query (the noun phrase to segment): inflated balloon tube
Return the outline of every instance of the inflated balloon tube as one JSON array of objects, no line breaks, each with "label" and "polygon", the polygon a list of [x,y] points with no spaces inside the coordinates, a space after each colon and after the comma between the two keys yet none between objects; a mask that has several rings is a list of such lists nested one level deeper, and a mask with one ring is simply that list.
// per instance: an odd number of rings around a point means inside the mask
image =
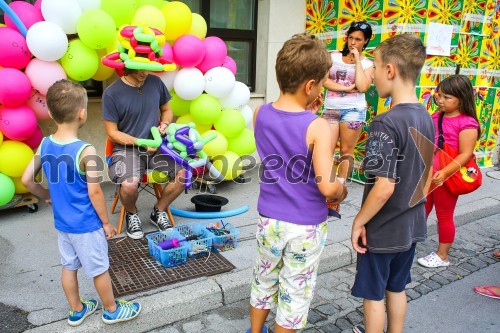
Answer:
[{"label": "inflated balloon tube", "polygon": [[18,16],[7,4],[4,0],[0,0],[0,9],[3,10],[6,15],[11,19],[18,29],[21,34],[26,38],[27,31],[26,27],[22,21]]},{"label": "inflated balloon tube", "polygon": [[248,211],[249,206],[245,205],[245,206],[230,210],[217,212],[203,212],[187,211],[174,208],[170,206],[171,214],[182,217],[201,219],[213,219],[229,217],[237,215],[242,214]]}]

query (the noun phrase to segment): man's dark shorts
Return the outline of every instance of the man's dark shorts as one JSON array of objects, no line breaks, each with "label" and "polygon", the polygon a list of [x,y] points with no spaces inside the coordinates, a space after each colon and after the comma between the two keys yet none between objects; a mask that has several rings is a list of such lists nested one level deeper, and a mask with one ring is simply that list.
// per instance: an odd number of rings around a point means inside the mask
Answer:
[{"label": "man's dark shorts", "polygon": [[404,291],[407,284],[411,282],[411,276],[410,271],[414,258],[416,243],[414,243],[408,251],[396,253],[372,253],[358,254],[357,259],[357,270],[354,284],[351,293],[353,296],[376,301],[383,300],[385,295],[385,291],[397,293]]},{"label": "man's dark shorts", "polygon": [[145,149],[137,146],[128,146],[126,147],[115,147],[111,159],[111,164],[109,167],[109,177],[111,181],[117,184],[120,184],[127,179],[134,177],[138,178],[140,180],[146,171],[155,170],[163,172],[172,180],[174,179],[177,172],[182,169],[182,166],[174,162],[172,158],[162,153],[158,150],[153,153],[146,152]]}]

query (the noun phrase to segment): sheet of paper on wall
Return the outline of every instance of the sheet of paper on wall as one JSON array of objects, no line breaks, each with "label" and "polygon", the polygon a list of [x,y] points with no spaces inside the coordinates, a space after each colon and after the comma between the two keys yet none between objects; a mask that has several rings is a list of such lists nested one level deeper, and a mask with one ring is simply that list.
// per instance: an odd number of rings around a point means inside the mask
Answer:
[{"label": "sheet of paper on wall", "polygon": [[451,25],[440,24],[431,22],[428,27],[427,34],[427,44],[426,51],[428,55],[450,56],[451,43],[453,30],[453,26]]}]

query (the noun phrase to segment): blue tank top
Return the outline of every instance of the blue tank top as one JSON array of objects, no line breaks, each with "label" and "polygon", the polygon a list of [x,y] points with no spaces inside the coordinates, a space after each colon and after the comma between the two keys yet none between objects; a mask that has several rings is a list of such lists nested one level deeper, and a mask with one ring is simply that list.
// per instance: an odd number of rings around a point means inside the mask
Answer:
[{"label": "blue tank top", "polygon": [[311,122],[318,117],[309,111],[297,112],[288,112],[276,109],[270,103],[262,106],[257,115],[254,133],[258,152],[261,159],[260,183],[260,192],[258,200],[258,210],[261,215],[271,218],[302,225],[314,225],[326,221],[328,212],[325,197],[320,193],[315,178],[315,174],[312,162],[312,153],[309,149],[306,142],[306,133]]},{"label": "blue tank top", "polygon": [[102,223],[89,198],[86,177],[84,172],[79,170],[78,163],[80,155],[84,148],[91,144],[78,140],[63,143],[54,141],[51,135],[42,140],[40,152],[42,165],[47,181],[50,193],[53,209],[55,228],[63,232],[80,234],[95,231],[102,227]]}]

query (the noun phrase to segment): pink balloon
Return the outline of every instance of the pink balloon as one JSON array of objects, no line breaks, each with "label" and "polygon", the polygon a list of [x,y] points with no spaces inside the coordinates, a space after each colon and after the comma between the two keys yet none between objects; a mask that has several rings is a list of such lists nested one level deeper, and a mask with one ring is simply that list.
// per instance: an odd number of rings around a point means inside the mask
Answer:
[{"label": "pink balloon", "polygon": [[223,40],[215,36],[211,36],[206,38],[202,41],[205,49],[205,55],[203,59],[196,67],[204,73],[213,68],[222,65],[227,55],[227,48]]},{"label": "pink balloon", "polygon": [[24,143],[29,146],[32,150],[36,150],[40,144],[43,138],[43,134],[39,126],[37,126],[33,134],[30,138],[27,139],[22,141]]},{"label": "pink balloon", "polygon": [[25,104],[32,109],[38,119],[49,119],[50,117],[48,110],[48,108],[46,102],[46,97],[35,90],[31,90],[31,95],[27,102]]},{"label": "pink balloon", "polygon": [[162,56],[168,60],[168,61],[173,62],[174,62],[173,50],[169,43],[165,43],[163,47],[162,46],[163,52]]},{"label": "pink balloon", "polygon": [[25,38],[17,31],[6,27],[4,28],[0,28],[0,66],[3,67],[21,69],[25,68],[30,61],[31,57],[31,54],[29,50]]},{"label": "pink balloon", "polygon": [[35,9],[36,7],[41,13],[41,8],[42,0],[37,0],[34,5]]},{"label": "pink balloon", "polygon": [[[10,8],[14,11],[25,26],[27,30],[35,23],[39,22],[44,20],[40,9],[38,9],[34,6],[27,2],[21,1],[15,1],[9,4]],[[8,27],[17,31],[18,30],[15,24],[10,18],[9,16],[5,15],[5,23]]]},{"label": "pink balloon", "polygon": [[226,57],[222,65],[222,67],[225,67],[228,68],[235,76],[237,72],[237,65],[235,61],[230,56],[226,56]]},{"label": "pink balloon", "polygon": [[13,140],[22,141],[30,138],[34,133],[37,127],[37,120],[35,115],[31,109],[24,105],[12,107],[2,106],[0,108],[0,131],[7,137]]},{"label": "pink balloon", "polygon": [[31,89],[31,85],[30,81],[26,75],[18,69],[8,68],[0,69],[0,104],[7,106],[14,106],[24,104],[30,96]]},{"label": "pink balloon", "polygon": [[193,67],[197,65],[201,62],[205,55],[205,49],[201,40],[197,36],[187,34],[180,37],[174,42],[173,47],[173,55],[175,63],[183,67]]},{"label": "pink balloon", "polygon": [[29,79],[33,88],[39,91],[42,95],[46,95],[49,87],[54,83],[59,80],[68,78],[64,70],[60,64],[56,62],[48,62],[33,58],[26,68],[25,72]]}]

